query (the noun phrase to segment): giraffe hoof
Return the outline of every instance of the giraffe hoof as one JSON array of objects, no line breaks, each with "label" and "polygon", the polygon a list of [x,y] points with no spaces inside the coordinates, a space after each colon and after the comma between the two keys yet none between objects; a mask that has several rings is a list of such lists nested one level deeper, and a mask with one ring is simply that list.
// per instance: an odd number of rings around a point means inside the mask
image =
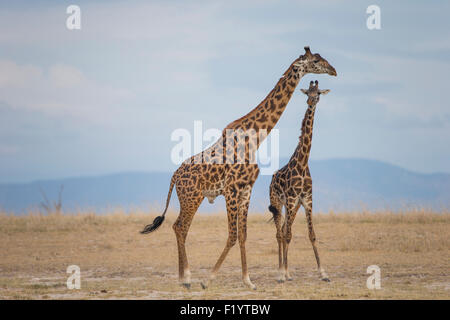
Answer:
[{"label": "giraffe hoof", "polygon": [[288,281],[293,281],[293,278],[292,277],[288,277],[287,280]]},{"label": "giraffe hoof", "polygon": [[285,282],[285,280],[283,279],[277,279],[277,282],[280,283],[280,284]]},{"label": "giraffe hoof", "polygon": [[322,278],[321,280],[325,282],[331,282],[331,280],[330,279],[326,277],[327,278]]},{"label": "giraffe hoof", "polygon": [[201,284],[202,289],[204,289],[204,290],[208,288],[208,287],[205,283],[201,282],[200,284]]},{"label": "giraffe hoof", "polygon": [[257,288],[255,285],[251,284],[249,285],[247,285],[249,289],[254,290],[258,289]]},{"label": "giraffe hoof", "polygon": [[186,288],[186,289],[190,289],[191,285],[190,283],[182,283],[182,286]]},{"label": "giraffe hoof", "polygon": [[256,290],[256,286],[252,283],[249,281],[245,281],[244,283],[249,289]]}]

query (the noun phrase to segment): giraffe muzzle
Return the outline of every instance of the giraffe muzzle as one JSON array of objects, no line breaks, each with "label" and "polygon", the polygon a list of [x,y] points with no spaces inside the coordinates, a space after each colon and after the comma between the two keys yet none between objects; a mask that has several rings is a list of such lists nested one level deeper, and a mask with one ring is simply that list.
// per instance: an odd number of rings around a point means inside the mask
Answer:
[{"label": "giraffe muzzle", "polygon": [[329,75],[333,76],[337,76],[337,72],[336,72],[335,68],[330,66],[330,68],[328,72]]}]

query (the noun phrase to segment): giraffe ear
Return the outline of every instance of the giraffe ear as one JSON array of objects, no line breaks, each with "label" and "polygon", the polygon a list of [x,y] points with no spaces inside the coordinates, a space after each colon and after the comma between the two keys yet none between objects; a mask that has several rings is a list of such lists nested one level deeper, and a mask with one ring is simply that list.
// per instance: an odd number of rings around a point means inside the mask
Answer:
[{"label": "giraffe ear", "polygon": [[325,95],[329,93],[330,91],[330,89],[327,89],[323,90],[319,90],[319,92],[321,95]]},{"label": "giraffe ear", "polygon": [[308,90],[304,89],[300,89],[302,93],[304,93],[306,96],[308,94]]}]

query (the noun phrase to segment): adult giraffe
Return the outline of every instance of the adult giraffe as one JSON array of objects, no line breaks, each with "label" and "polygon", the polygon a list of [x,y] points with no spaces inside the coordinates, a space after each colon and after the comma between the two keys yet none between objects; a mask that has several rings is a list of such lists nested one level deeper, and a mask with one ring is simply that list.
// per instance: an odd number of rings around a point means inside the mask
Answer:
[{"label": "adult giraffe", "polygon": [[211,204],[217,196],[222,194],[225,198],[228,220],[228,239],[224,249],[213,269],[210,280],[214,278],[230,249],[238,238],[241,252],[242,274],[244,284],[253,289],[257,288],[250,281],[247,268],[245,247],[247,224],[247,216],[252,188],[259,174],[259,169],[254,160],[254,154],[261,143],[278,121],[301,78],[308,73],[325,73],[336,76],[336,71],[327,61],[318,54],[312,54],[309,47],[304,47],[306,53],[295,59],[277,83],[275,87],[261,103],[247,114],[231,123],[224,129],[222,135],[215,144],[198,154],[193,156],[182,163],[172,176],[165,209],[162,215],[155,218],[152,224],[147,225],[141,233],[145,234],[156,230],[163,222],[169,203],[172,191],[175,184],[180,204],[180,213],[173,226],[177,240],[179,259],[179,279],[183,286],[189,288],[191,280],[185,245],[186,236],[194,215],[206,196]]}]

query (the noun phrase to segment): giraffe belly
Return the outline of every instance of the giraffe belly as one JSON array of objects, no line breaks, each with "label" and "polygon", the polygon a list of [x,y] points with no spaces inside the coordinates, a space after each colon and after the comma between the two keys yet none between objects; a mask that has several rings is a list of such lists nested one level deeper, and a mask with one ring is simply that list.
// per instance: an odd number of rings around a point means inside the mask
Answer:
[{"label": "giraffe belly", "polygon": [[222,194],[223,194],[223,183],[210,187],[214,187],[202,191],[204,197],[207,197],[210,204],[213,204],[216,197]]},{"label": "giraffe belly", "polygon": [[212,204],[214,203],[216,197],[222,194],[222,191],[220,190],[204,190],[203,193],[204,196],[208,198],[209,203]]}]

